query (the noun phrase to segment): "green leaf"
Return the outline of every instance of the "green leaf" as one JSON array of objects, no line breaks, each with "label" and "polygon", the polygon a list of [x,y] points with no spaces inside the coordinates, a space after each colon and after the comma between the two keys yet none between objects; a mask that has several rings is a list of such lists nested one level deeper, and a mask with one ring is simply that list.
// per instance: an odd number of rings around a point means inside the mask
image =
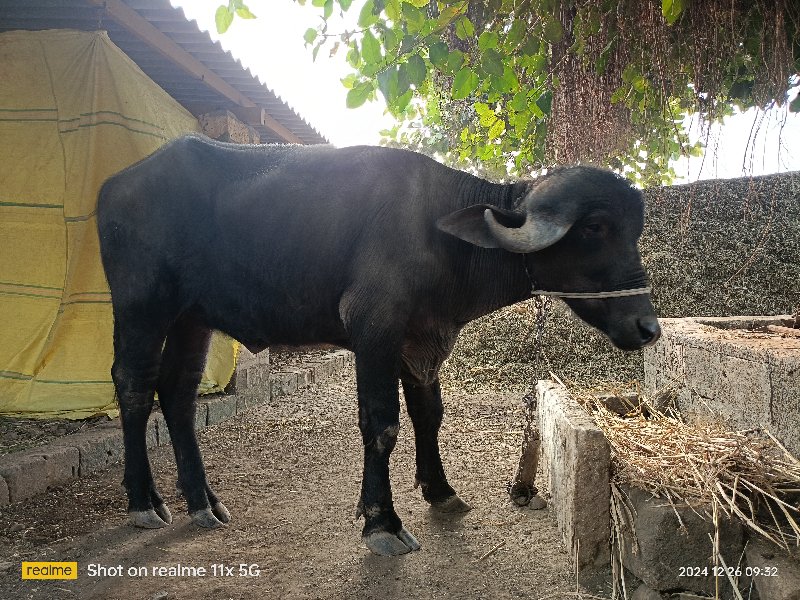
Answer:
[{"label": "green leaf", "polygon": [[464,99],[477,89],[480,80],[478,76],[472,69],[465,67],[458,71],[454,79],[451,92],[452,99]]},{"label": "green leaf", "polygon": [[326,0],[312,0],[312,6],[319,8],[322,8],[326,2]]},{"label": "green leaf", "polygon": [[318,33],[315,28],[308,28],[304,34],[303,38],[307,45],[313,43],[317,37]]},{"label": "green leaf", "polygon": [[789,111],[792,112],[796,113],[800,112],[800,94],[798,94],[791,102],[789,105]]},{"label": "green leaf", "polygon": [[389,20],[396,23],[400,20],[401,14],[401,0],[386,0],[384,9]]},{"label": "green leaf", "polygon": [[464,54],[459,50],[454,50],[448,53],[446,65],[447,69],[451,72],[455,72],[460,69],[464,62]]},{"label": "green leaf", "polygon": [[545,39],[552,44],[558,43],[563,37],[563,29],[561,24],[558,20],[550,19],[545,24],[543,34]]},{"label": "green leaf", "polygon": [[499,40],[499,37],[497,33],[488,31],[484,31],[478,38],[478,46],[481,51],[497,48]]},{"label": "green leaf", "polygon": [[488,49],[482,54],[481,66],[487,74],[501,76],[503,75],[504,67],[502,57],[498,51],[493,49]]},{"label": "green leaf", "polygon": [[340,80],[344,87],[348,89],[352,89],[356,83],[358,77],[355,73],[351,73],[346,76]]},{"label": "green leaf", "polygon": [[518,45],[522,40],[525,34],[526,26],[525,22],[521,19],[515,19],[511,27],[508,32],[506,39],[506,43],[511,50]]},{"label": "green leaf", "polygon": [[403,3],[402,10],[403,19],[405,20],[408,33],[412,34],[420,31],[425,23],[426,19],[425,13],[418,8],[408,3]]},{"label": "green leaf", "polygon": [[405,2],[406,2],[413,5],[418,8],[422,8],[430,3],[430,0],[405,0]]},{"label": "green leaf", "polygon": [[398,71],[396,67],[392,67],[382,72],[377,75],[378,87],[386,100],[387,104],[391,104],[398,96]]},{"label": "green leaf", "polygon": [[374,0],[367,0],[360,11],[358,21],[358,25],[363,28],[370,27],[378,22],[378,16],[374,14],[374,9],[375,7]]},{"label": "green leaf", "polygon": [[341,9],[346,12],[350,7],[352,4],[353,0],[338,0],[340,5]]},{"label": "green leaf", "polygon": [[346,106],[349,108],[356,108],[364,104],[374,90],[373,84],[370,82],[362,82],[357,85],[348,91],[346,98]]},{"label": "green leaf", "polygon": [[243,19],[253,19],[257,18],[249,9],[249,8],[245,6],[240,7],[236,8],[236,15]]},{"label": "green leaf", "polygon": [[552,91],[546,90],[536,101],[536,105],[545,115],[549,116],[551,112],[552,106]]},{"label": "green leaf", "polygon": [[333,11],[333,0],[327,0],[324,4],[323,13],[323,18],[326,20],[332,15]]},{"label": "green leaf", "polygon": [[523,54],[529,56],[533,56],[538,54],[540,50],[541,44],[539,39],[531,35],[526,38],[521,48]]},{"label": "green leaf", "polygon": [[488,129],[487,135],[489,139],[496,139],[500,137],[505,131],[506,125],[504,119],[497,119],[493,125]]},{"label": "green leaf", "polygon": [[470,19],[466,16],[462,16],[456,23],[455,32],[457,37],[461,40],[465,40],[474,36],[474,26]]},{"label": "green leaf", "polygon": [[369,64],[379,63],[382,59],[380,42],[376,39],[370,30],[366,30],[362,39],[362,48],[361,55],[364,61]]},{"label": "green leaf", "polygon": [[446,64],[449,52],[447,45],[441,41],[435,41],[429,45],[428,52],[429,59],[434,66],[441,68]]},{"label": "green leaf", "polygon": [[399,43],[398,36],[394,29],[386,29],[383,34],[383,44],[387,52],[387,54],[393,52],[398,49]]},{"label": "green leaf", "polygon": [[409,82],[418,88],[424,81],[427,74],[427,69],[424,60],[419,55],[415,54],[408,59],[406,66],[406,71],[408,76]]},{"label": "green leaf", "polygon": [[233,12],[229,10],[227,6],[222,5],[217,8],[215,15],[215,21],[218,34],[222,34],[226,32],[232,23],[234,16]]},{"label": "green leaf", "polygon": [[686,7],[689,0],[662,0],[662,14],[667,22],[667,23],[671,25],[675,23],[683,12]]},{"label": "green leaf", "polygon": [[515,94],[510,104],[513,109],[519,112],[526,110],[527,106],[527,93],[524,91],[520,91]]}]

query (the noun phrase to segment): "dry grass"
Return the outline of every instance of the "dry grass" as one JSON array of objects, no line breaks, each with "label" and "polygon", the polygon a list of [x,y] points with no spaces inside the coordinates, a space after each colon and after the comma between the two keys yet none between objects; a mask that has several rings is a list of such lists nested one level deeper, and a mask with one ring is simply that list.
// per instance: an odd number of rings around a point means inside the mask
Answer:
[{"label": "dry grass", "polygon": [[718,516],[725,515],[739,519],[755,533],[786,549],[800,544],[800,463],[768,432],[752,431],[730,431],[719,425],[710,423],[688,424],[672,409],[659,410],[653,403],[643,400],[622,415],[609,409],[596,392],[586,391],[574,395],[592,415],[609,440],[614,466],[614,482],[627,484],[644,489],[675,504],[687,504],[716,523]]}]

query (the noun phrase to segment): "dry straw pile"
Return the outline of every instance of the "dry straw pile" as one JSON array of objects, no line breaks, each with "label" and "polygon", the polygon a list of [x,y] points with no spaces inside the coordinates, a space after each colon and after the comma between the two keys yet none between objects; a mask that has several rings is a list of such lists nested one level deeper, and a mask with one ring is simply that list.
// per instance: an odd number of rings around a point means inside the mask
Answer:
[{"label": "dry straw pile", "polygon": [[662,412],[645,400],[622,415],[610,410],[596,394],[585,392],[575,395],[591,414],[608,439],[612,450],[615,483],[623,483],[644,489],[667,499],[673,504],[684,503],[715,520],[720,513],[738,518],[756,533],[784,548],[800,545],[800,463],[771,435],[753,431],[729,431],[718,425],[709,423],[688,424],[675,412],[669,409]]}]

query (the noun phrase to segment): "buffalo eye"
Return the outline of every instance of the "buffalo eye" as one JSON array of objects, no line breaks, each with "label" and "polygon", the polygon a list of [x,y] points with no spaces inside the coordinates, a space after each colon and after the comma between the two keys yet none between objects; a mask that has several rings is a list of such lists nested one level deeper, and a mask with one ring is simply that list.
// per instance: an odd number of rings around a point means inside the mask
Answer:
[{"label": "buffalo eye", "polygon": [[582,225],[582,232],[585,238],[597,238],[604,237],[607,232],[607,227],[605,224],[597,222],[590,222]]}]

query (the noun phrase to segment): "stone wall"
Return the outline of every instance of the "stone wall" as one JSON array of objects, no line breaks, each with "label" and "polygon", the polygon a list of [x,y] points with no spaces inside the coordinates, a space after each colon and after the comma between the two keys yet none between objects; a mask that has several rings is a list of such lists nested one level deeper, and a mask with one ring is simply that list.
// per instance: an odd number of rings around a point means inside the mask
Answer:
[{"label": "stone wall", "polygon": [[[654,290],[654,302],[660,317],[791,314],[800,303],[800,171],[786,174],[728,180],[717,180],[646,190],[646,224],[640,247]],[[573,317],[563,304],[555,301],[544,339],[546,358],[536,369],[531,360],[533,353],[532,313],[524,303],[471,323],[463,331],[456,348],[442,372],[443,382],[470,388],[482,385],[523,387],[552,370],[564,379],[581,382],[642,380],[643,367],[642,352],[624,353],[614,349],[604,337]]]}]

